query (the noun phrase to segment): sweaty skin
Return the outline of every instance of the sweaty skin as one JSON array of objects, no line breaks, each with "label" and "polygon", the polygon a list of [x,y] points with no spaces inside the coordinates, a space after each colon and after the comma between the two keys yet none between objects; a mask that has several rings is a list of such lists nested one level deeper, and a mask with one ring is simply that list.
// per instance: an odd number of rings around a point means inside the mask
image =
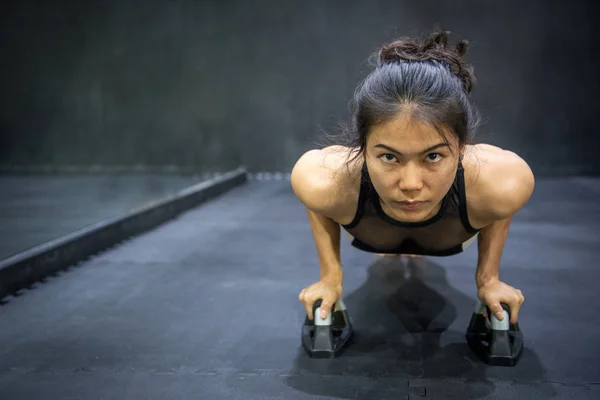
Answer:
[{"label": "sweaty skin", "polygon": [[[380,197],[383,210],[397,220],[414,222],[427,219],[438,212],[442,199],[452,184],[460,153],[464,170],[469,223],[474,227],[481,230],[478,236],[478,262],[475,279],[480,300],[502,319],[501,301],[511,307],[511,323],[517,322],[519,308],[525,300],[522,292],[500,281],[498,267],[512,216],[527,203],[533,191],[534,179],[531,169],[523,159],[513,152],[488,144],[467,145],[460,148],[455,138],[450,134],[446,135],[449,146],[443,146],[426,153],[421,151],[445,142],[437,132],[426,124],[413,121],[408,117],[401,116],[392,121],[373,127],[367,141],[366,153],[353,162],[348,162],[348,155],[353,149],[336,146],[305,152],[297,162],[292,172],[292,187],[298,198],[307,208],[321,266],[321,280],[329,285],[305,288],[299,296],[311,317],[313,297],[317,297],[324,290],[341,298],[343,277],[339,251],[340,224],[349,224],[353,219],[357,208],[360,185],[360,171],[363,161],[367,162],[372,182]],[[414,200],[423,201],[423,206],[418,211],[404,210],[398,202]],[[332,301],[323,301],[322,314],[326,315],[335,301],[332,294]]]}]

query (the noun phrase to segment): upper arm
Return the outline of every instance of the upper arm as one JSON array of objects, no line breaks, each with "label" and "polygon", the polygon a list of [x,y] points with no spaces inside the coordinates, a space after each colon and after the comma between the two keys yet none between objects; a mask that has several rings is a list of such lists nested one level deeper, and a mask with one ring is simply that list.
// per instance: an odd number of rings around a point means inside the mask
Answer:
[{"label": "upper arm", "polygon": [[533,172],[527,163],[515,153],[508,151],[504,151],[493,160],[484,164],[481,168],[481,172],[474,189],[473,202],[473,212],[477,221],[487,221],[492,222],[510,217],[522,208],[531,198],[535,184]]}]

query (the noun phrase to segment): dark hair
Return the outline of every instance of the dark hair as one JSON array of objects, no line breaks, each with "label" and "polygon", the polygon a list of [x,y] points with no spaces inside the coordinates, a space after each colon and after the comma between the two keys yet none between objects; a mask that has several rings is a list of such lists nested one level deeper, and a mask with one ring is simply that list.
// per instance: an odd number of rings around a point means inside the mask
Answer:
[{"label": "dark hair", "polygon": [[436,30],[420,43],[417,39],[403,37],[383,46],[375,55],[375,68],[356,89],[350,105],[351,122],[334,144],[360,149],[355,154],[354,160],[364,153],[367,137],[372,126],[389,120],[403,110],[411,112],[412,116],[432,124],[447,143],[444,127],[457,136],[460,146],[470,143],[475,131],[479,124],[479,116],[469,97],[475,83],[474,69],[461,58],[467,53],[468,41],[462,40],[453,48],[448,47],[448,31]]}]

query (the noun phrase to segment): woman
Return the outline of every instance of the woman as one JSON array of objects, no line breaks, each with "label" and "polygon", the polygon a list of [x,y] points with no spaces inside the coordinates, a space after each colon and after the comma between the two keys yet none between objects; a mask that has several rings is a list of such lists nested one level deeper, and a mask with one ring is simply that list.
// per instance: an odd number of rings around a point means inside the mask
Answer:
[{"label": "woman", "polygon": [[322,298],[321,318],[325,318],[342,294],[343,273],[340,258],[340,232],[342,227],[351,236],[354,247],[373,253],[447,256],[459,253],[476,237],[478,241],[478,263],[475,276],[479,299],[503,320],[502,302],[510,306],[511,323],[517,323],[519,310],[524,300],[522,292],[499,280],[498,267],[512,216],[529,201],[534,188],[534,177],[527,163],[515,153],[486,144],[472,144],[471,138],[480,121],[469,97],[475,80],[472,68],[463,59],[468,46],[464,40],[453,48],[448,47],[448,31],[434,31],[423,43],[406,37],[386,45],[377,53],[377,66],[356,90],[352,104],[352,123],[344,142],[307,152],[300,157],[292,171],[291,181],[294,192],[307,209],[320,263],[320,280],[301,291],[299,298],[312,320],[312,303]]}]

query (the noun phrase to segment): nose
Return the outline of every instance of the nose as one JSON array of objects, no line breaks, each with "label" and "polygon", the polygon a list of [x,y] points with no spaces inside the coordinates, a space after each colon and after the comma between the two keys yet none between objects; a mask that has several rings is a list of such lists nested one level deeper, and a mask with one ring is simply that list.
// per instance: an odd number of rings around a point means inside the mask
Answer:
[{"label": "nose", "polygon": [[399,188],[404,192],[413,192],[420,191],[423,187],[423,183],[420,169],[415,166],[407,165],[402,168],[400,173]]}]

